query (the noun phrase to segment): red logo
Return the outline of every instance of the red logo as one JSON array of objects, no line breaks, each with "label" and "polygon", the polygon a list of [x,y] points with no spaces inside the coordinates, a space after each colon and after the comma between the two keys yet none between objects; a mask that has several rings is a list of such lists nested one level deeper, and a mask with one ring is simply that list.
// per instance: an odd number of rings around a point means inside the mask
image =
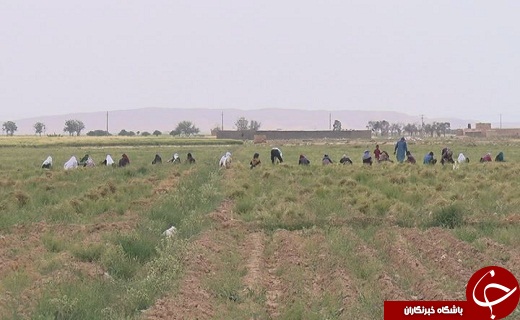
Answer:
[{"label": "red logo", "polygon": [[514,275],[506,269],[496,266],[490,266],[481,269],[474,273],[468,283],[466,291],[466,298],[468,303],[472,304],[472,308],[481,310],[482,314],[490,313],[484,319],[501,319],[506,317],[514,311],[518,304],[520,299],[520,291],[518,282]]}]

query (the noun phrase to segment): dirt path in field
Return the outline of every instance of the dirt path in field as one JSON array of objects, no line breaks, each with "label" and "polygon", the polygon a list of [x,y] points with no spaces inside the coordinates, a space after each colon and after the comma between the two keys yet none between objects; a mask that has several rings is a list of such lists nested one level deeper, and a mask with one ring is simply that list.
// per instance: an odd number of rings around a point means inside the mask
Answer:
[{"label": "dirt path in field", "polygon": [[158,300],[152,308],[146,311],[146,319],[208,319],[212,318],[214,311],[215,299],[205,287],[203,283],[203,279],[215,271],[215,266],[210,261],[209,254],[214,254],[220,250],[214,243],[212,235],[209,232],[203,235],[189,247],[189,252],[185,262],[186,270],[177,295],[170,297],[169,296]]},{"label": "dirt path in field", "polygon": [[[438,228],[434,228],[424,231],[416,229],[408,229],[404,228],[398,230],[400,241],[411,251],[405,256],[404,261],[425,265],[429,273],[438,285],[443,288],[442,299],[449,300],[466,300],[465,286],[475,271],[485,266],[496,264],[498,261],[491,256],[484,255],[471,245],[454,237],[451,233],[444,229]],[[427,292],[437,292],[440,290],[429,290]]]},{"label": "dirt path in field", "polygon": [[216,298],[210,291],[204,283],[207,278],[216,273],[218,267],[223,267],[210,262],[218,259],[218,254],[225,249],[225,244],[219,237],[226,232],[221,226],[227,226],[232,223],[231,214],[231,210],[233,203],[229,201],[224,201],[217,210],[208,215],[217,222],[216,228],[208,230],[201,234],[200,237],[191,244],[188,249],[188,253],[184,262],[185,272],[178,289],[168,293],[165,297],[158,300],[153,307],[147,310],[144,314],[144,319],[211,319],[215,312]]},{"label": "dirt path in field", "polygon": [[[382,297],[386,300],[399,300],[414,299],[408,295],[397,283],[394,265],[387,265],[388,268],[381,271],[378,278],[378,284]],[[356,253],[360,260],[364,261],[369,265],[375,264],[380,260],[378,251],[364,242],[355,234],[351,228],[346,227],[342,227],[341,230],[346,239],[357,242]]]}]

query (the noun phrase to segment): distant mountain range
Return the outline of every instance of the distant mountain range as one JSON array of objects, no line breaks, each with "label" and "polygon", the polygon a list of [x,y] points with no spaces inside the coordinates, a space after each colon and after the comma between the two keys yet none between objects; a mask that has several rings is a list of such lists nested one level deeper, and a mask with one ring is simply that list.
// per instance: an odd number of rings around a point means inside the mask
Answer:
[{"label": "distant mountain range", "polygon": [[[381,111],[339,110],[332,111],[324,110],[268,109],[245,110],[233,109],[187,109],[159,108],[143,108],[139,109],[108,111],[108,122],[109,132],[116,134],[122,130],[148,132],[159,130],[165,133],[174,129],[179,122],[185,120],[193,122],[204,133],[209,133],[211,129],[221,125],[223,118],[224,130],[235,130],[234,124],[240,117],[261,122],[261,129],[268,130],[329,130],[329,123],[339,120],[342,124],[342,129],[366,129],[368,121],[386,120],[391,123],[399,122],[404,123],[421,123],[421,117],[397,112]],[[65,120],[74,119],[82,121],[85,125],[84,134],[92,130],[105,130],[107,125],[107,112],[88,112],[20,119],[15,121],[18,127],[16,134],[34,134],[33,125],[37,122],[43,122],[46,126],[46,134],[63,134]],[[466,128],[468,123],[474,124],[476,120],[451,118],[424,118],[424,123],[430,123],[434,121],[450,122],[452,128]]]}]

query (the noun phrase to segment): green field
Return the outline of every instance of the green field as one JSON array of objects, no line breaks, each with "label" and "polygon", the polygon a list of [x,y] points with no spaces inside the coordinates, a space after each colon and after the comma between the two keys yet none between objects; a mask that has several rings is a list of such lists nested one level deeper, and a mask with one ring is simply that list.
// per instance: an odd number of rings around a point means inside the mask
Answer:
[{"label": "green field", "polygon": [[[0,158],[0,319],[383,319],[383,300],[465,300],[465,286],[473,272],[487,265],[501,265],[520,277],[520,187],[520,140],[482,141],[452,139],[409,142],[409,147],[420,164],[426,152],[433,151],[437,157],[445,145],[469,157],[471,162],[454,171],[451,167],[400,164],[360,165],[364,149],[373,150],[376,143],[391,154],[394,140],[335,142],[279,142],[285,161],[280,165],[271,165],[269,157],[270,144],[258,145],[231,141],[154,138],[28,137],[0,138],[1,153]],[[97,166],[66,171],[62,167],[71,155],[81,158],[87,152],[98,164],[108,152],[117,161],[124,152],[130,157],[131,166],[123,168]],[[337,162],[344,152],[354,160],[354,166],[321,166],[321,157],[326,153]],[[479,163],[478,159],[488,151],[494,156],[501,150],[505,153],[506,163]],[[183,160],[190,151],[198,162],[194,165],[165,163],[177,151]],[[218,170],[218,160],[227,151],[234,153],[231,169]],[[259,152],[262,165],[250,171],[248,164],[254,152]],[[42,170],[39,165],[50,154],[55,164],[51,170]],[[311,161],[311,167],[299,167],[296,161],[303,152]],[[173,225],[179,231],[171,238],[165,238],[161,233]],[[150,165],[156,152],[162,155],[163,165]],[[509,319],[520,318],[518,309]]]}]

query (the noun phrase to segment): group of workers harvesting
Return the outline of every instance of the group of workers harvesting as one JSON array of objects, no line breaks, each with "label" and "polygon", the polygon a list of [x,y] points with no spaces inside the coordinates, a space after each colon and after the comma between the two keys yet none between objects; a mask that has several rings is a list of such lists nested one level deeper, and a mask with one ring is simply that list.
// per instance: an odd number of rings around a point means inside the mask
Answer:
[{"label": "group of workers harvesting", "polygon": [[[377,144],[372,154],[369,150],[365,150],[361,158],[363,165],[371,165],[375,162],[379,163],[386,162],[394,163],[387,151],[381,150]],[[398,163],[407,163],[416,164],[417,162],[415,158],[408,148],[405,138],[403,137],[395,144],[394,151]],[[469,163],[469,158],[462,153],[455,159],[453,157],[453,152],[450,148],[446,147],[441,150],[440,162],[442,165],[449,164],[454,164]],[[283,163],[282,152],[278,147],[271,149],[271,163]],[[430,151],[423,157],[423,164],[433,165],[437,163],[434,153]],[[257,166],[261,163],[259,153],[255,153],[250,163],[251,169]],[[308,165],[312,162],[304,155],[300,154],[298,162],[299,165]],[[322,157],[322,165],[328,165],[334,162],[327,153]],[[353,164],[352,159],[345,154],[339,161],[340,164]],[[491,153],[488,153],[480,158],[480,162],[487,162],[492,161]],[[498,162],[505,162],[504,152],[499,152],[495,159]]]},{"label": "group of workers harvesting", "polygon": [[[372,154],[369,150],[364,150],[361,160],[364,165],[371,165],[375,162],[379,163],[386,162],[394,163],[387,151],[381,150],[377,144]],[[408,148],[405,138],[403,137],[395,144],[394,151],[397,162],[415,164],[417,161]],[[442,149],[440,163],[443,165],[448,163],[453,164],[457,164],[469,162],[469,158],[461,152],[456,160],[453,157],[453,153],[450,148],[446,147]],[[64,165],[65,170],[73,169],[79,167],[94,167],[95,163],[90,155],[86,154],[79,162],[73,155]],[[270,154],[272,164],[284,162],[282,152],[279,148],[276,147],[271,149]],[[219,164],[220,168],[229,168],[232,160],[230,152],[226,152],[220,159]],[[438,162],[432,150],[423,157],[423,164],[435,165]],[[250,163],[251,170],[261,164],[260,154],[255,152]],[[123,154],[117,165],[120,167],[124,167],[131,163],[127,154]],[[108,153],[100,165],[111,166],[115,166],[115,162]],[[298,162],[299,165],[310,165],[311,161],[304,155],[300,154]],[[181,159],[178,153],[174,153],[172,157],[166,162],[177,163],[181,163]],[[353,164],[352,159],[345,154],[339,161],[340,164]],[[328,165],[334,163],[328,154],[325,154],[321,161],[323,165]],[[42,163],[42,168],[52,168],[52,157],[50,156]],[[488,153],[480,158],[480,162],[488,162],[493,161],[491,154]],[[185,163],[194,164],[196,161],[191,153],[187,153]],[[498,162],[505,162],[504,153],[500,151],[494,160]],[[157,153],[151,164],[162,164],[162,157]]]},{"label": "group of workers harvesting", "polygon": [[[94,167],[95,163],[92,157],[88,154],[87,154],[78,161],[76,157],[72,156],[63,166],[65,170],[74,169],[78,167]],[[118,167],[124,167],[130,164],[130,160],[127,154],[122,154],[121,158],[117,164]],[[104,160],[99,164],[105,166],[116,166],[116,164],[110,154],[107,154]],[[43,162],[41,167],[45,169],[50,169],[53,164],[53,160],[51,156],[48,156]],[[174,153],[171,159],[166,162],[177,163],[181,163],[180,157],[178,153]],[[196,162],[194,158],[191,153],[187,153],[186,163],[192,164]],[[152,164],[162,164],[162,159],[160,155],[156,154],[154,160],[153,158]]]}]

